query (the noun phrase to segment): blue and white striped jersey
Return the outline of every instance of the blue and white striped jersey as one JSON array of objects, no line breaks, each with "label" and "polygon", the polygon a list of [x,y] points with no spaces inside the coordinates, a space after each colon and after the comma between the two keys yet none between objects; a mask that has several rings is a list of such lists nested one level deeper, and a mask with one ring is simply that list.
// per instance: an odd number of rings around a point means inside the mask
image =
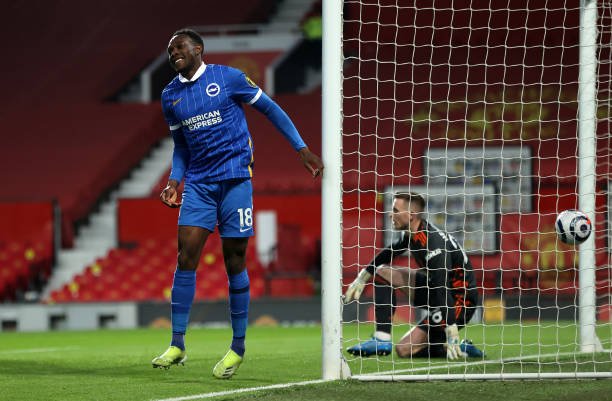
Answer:
[{"label": "blue and white striped jersey", "polygon": [[[184,177],[186,182],[216,182],[226,180],[252,177],[253,145],[241,103],[254,104],[262,95],[262,90],[256,85],[240,70],[227,66],[203,63],[190,81],[179,75],[172,80],[162,92],[161,100],[164,115],[175,141],[175,153],[171,178],[180,181]],[[181,159],[177,161],[176,152],[183,144],[186,152]]]}]

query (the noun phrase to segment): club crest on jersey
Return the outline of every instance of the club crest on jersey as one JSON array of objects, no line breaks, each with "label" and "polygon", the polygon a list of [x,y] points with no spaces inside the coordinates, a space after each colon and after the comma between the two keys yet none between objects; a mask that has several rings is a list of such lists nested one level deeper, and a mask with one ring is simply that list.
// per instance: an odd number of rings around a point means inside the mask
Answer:
[{"label": "club crest on jersey", "polygon": [[214,97],[220,94],[220,88],[218,84],[216,83],[210,83],[206,88],[206,92],[210,97]]},{"label": "club crest on jersey", "polygon": [[257,88],[257,86],[249,77],[245,75],[245,78],[248,85],[254,88]]}]

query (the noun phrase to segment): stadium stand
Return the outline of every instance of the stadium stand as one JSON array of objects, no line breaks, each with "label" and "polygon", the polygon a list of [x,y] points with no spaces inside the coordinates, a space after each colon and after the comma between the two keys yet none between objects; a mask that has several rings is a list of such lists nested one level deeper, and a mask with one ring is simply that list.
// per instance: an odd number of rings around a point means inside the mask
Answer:
[{"label": "stadium stand", "polygon": [[[49,105],[38,109],[11,113],[10,119],[0,119],[12,131],[21,133],[12,139],[4,151],[0,167],[5,173],[5,183],[15,191],[3,196],[9,200],[57,200],[62,210],[62,238],[66,247],[72,245],[74,222],[86,217],[100,196],[126,174],[148,151],[158,140],[163,122],[156,107],[148,105],[107,105],[90,103],[70,106],[60,105]],[[20,129],[24,121],[28,121],[26,130]],[[64,116],[70,112],[70,119]]]},{"label": "stadium stand", "polygon": [[303,40],[290,51],[277,66],[274,72],[275,88],[276,93],[298,93],[307,92],[314,87],[319,85],[321,81],[322,49],[322,0],[317,0],[310,7],[307,12],[302,18],[300,22],[300,26],[303,34]]},{"label": "stadium stand", "polygon": [[50,274],[54,256],[54,244],[53,221],[55,208],[52,202],[25,202],[23,203],[0,203],[0,219],[6,229],[0,230],[0,301],[12,301],[28,299],[27,291],[31,288],[40,289]]},{"label": "stadium stand", "polygon": [[[172,32],[180,27],[192,24],[222,24],[264,21],[275,4],[273,0],[260,0],[235,7],[230,3],[215,5],[215,12],[193,13],[169,13],[166,3],[145,1],[93,3],[74,2],[37,2],[13,1],[5,5],[6,12],[0,16],[0,32],[10,39],[5,50],[16,63],[3,63],[0,70],[2,76],[4,92],[12,94],[0,99],[0,122],[4,128],[3,135],[12,139],[4,141],[0,168],[4,184],[17,190],[13,193],[1,196],[0,200],[39,200],[58,199],[64,216],[63,246],[72,246],[72,227],[75,221],[85,218],[101,194],[123,176],[145,155],[152,145],[167,134],[157,105],[125,105],[101,103],[124,85],[143,67],[158,55]],[[196,10],[207,6],[193,0],[180,3],[181,9]],[[147,9],[147,19],[141,17],[142,9]],[[61,188],[70,182],[70,188]]]},{"label": "stadium stand", "polygon": [[[103,103],[157,55],[171,32],[181,26],[263,21],[275,5],[273,0],[255,1],[236,8],[231,2],[215,4],[215,13],[169,16],[162,3],[139,1],[125,3],[109,2],[93,5],[70,1],[57,4],[40,1],[35,13],[27,1],[10,1],[13,12],[0,15],[0,32],[11,39],[5,52],[13,60],[27,60],[36,54],[36,62],[21,64],[17,75],[11,62],[0,66],[7,96],[0,99],[0,122],[5,140],[0,159],[0,175],[11,193],[0,195],[0,200],[57,200],[62,210],[64,246],[71,246],[74,222],[87,217],[101,195],[129,172],[159,139],[168,135],[158,105],[126,105]],[[450,34],[449,30],[413,30],[412,24],[394,20],[387,26],[346,23],[344,44],[349,59],[345,69],[344,140],[344,189],[380,189],[392,182],[403,183],[401,173],[410,165],[410,176],[425,176],[422,162],[406,164],[406,160],[420,160],[427,147],[455,145],[446,139],[448,124],[433,122],[427,130],[406,121],[418,119],[412,107],[430,98],[469,97],[470,91],[495,91],[476,61],[484,58],[477,45],[468,52],[466,44],[494,42],[495,26],[509,23],[492,19],[489,29],[454,28],[452,56],[465,60],[465,74],[455,80],[445,68],[449,61],[442,53],[404,52],[399,60],[391,43],[404,38],[415,43],[429,43]],[[127,271],[136,278],[151,277],[136,299],[166,299],[176,251],[173,238],[142,238],[97,260],[71,282],[50,296],[53,302],[127,299]],[[283,194],[318,195],[320,188],[305,172],[294,153],[265,118],[247,107],[246,111],[255,146],[254,188],[256,209],[272,204],[264,197]],[[300,221],[281,221],[277,264],[268,270],[256,263],[250,268],[260,295],[313,294],[314,288],[307,278],[316,262],[318,227],[309,227],[313,216],[301,217]],[[557,148],[536,135],[522,138],[540,158],[534,165],[534,187],[541,192],[534,197],[534,211],[553,215],[557,208],[574,207],[576,200],[569,196],[557,203],[551,202],[546,189],[559,185],[574,193],[575,110],[570,102],[546,105],[549,114],[559,116],[558,134],[565,146]],[[538,272],[544,262],[539,251],[526,242],[521,252],[501,252],[472,259],[485,292],[518,291],[546,284]],[[349,276],[370,260],[382,245],[380,219],[384,211],[376,199],[367,198],[367,204],[375,205],[371,211],[352,211],[345,200],[344,243],[355,245],[344,249],[343,259]],[[564,61],[576,58],[575,48],[566,47],[563,55],[555,51],[556,46],[577,40],[569,35],[546,35],[550,49],[550,67],[532,66],[519,77],[511,67],[499,68],[499,76],[487,75],[491,82],[503,82],[509,87],[538,82],[559,85],[545,80],[548,72],[558,80],[561,64],[568,81],[576,81],[577,67]],[[293,119],[306,142],[319,154],[321,147],[320,89],[304,95],[284,94],[275,98]],[[199,280],[198,299],[214,299],[225,296],[225,280],[217,245],[211,241],[201,260],[208,280]],[[529,43],[518,43],[510,49],[488,49],[487,64],[518,65],[525,62],[524,47],[544,40],[536,29],[527,36]],[[506,234],[517,230],[519,220],[534,217],[508,213],[501,220],[501,250],[506,241],[521,241],[525,236]],[[0,289],[9,299],[26,281],[11,272],[24,270],[20,261],[0,278]],[[0,261],[20,260],[29,245],[4,243],[0,249]],[[598,270],[599,291],[609,291],[610,270]],[[466,119],[464,111],[445,113],[439,121]],[[349,6],[345,11],[347,17],[368,12],[368,7]],[[575,277],[572,252],[566,252],[567,273]],[[203,8],[202,2],[191,0],[180,3],[183,9]],[[165,175],[150,193],[155,199],[167,180]],[[379,21],[392,20],[391,9],[383,7]],[[572,277],[558,291],[576,291]],[[539,231],[551,222],[537,220],[532,232]],[[139,18],[143,6],[148,9],[146,22]],[[451,18],[450,12],[438,12],[435,18]],[[598,199],[598,210],[605,210],[605,199]],[[466,75],[472,81],[481,76],[479,83],[466,85]],[[376,93],[376,98],[363,97],[361,93]],[[558,157],[567,158],[568,162],[558,166]],[[321,199],[303,198],[319,205]],[[419,12],[419,18],[428,18],[427,12]],[[515,135],[531,135],[529,130]],[[370,169],[378,174],[364,173]]]},{"label": "stadium stand", "polygon": [[[507,103],[528,99],[529,91],[521,92],[530,85],[542,85],[559,89],[560,76],[563,82],[577,82],[578,65],[568,60],[576,60],[578,49],[569,45],[577,42],[578,31],[567,32],[562,35],[546,35],[544,30],[525,27],[526,20],[513,12],[511,22],[504,16],[493,13],[490,21],[477,15],[460,16],[471,8],[466,0],[455,5],[463,11],[435,10],[435,21],[453,21],[447,28],[433,29],[434,10],[420,10],[416,21],[396,20],[395,2],[383,1],[389,7],[380,7],[381,14],[369,14],[368,8],[377,9],[378,5],[347,5],[344,41],[348,61],[344,75],[344,131],[349,135],[344,144],[345,152],[344,166],[348,172],[344,177],[344,184],[353,188],[358,178],[360,188],[389,185],[394,172],[396,185],[403,178],[396,176],[404,160],[410,160],[410,174],[414,177],[423,176],[421,157],[426,148],[464,146],[463,138],[470,135],[469,126],[448,124],[448,121],[462,121],[478,112],[479,104],[469,104],[472,98],[482,98],[485,92],[494,103],[498,94],[503,93]],[[493,132],[504,132],[507,146],[510,138],[521,138],[540,158],[533,174],[553,186],[560,180],[571,184],[575,170],[575,103],[551,101],[545,101],[545,115],[560,117],[556,132],[539,133],[536,126],[490,124],[487,145],[496,146]],[[530,61],[524,50],[547,41],[546,65],[530,65],[523,69],[522,64]],[[506,40],[503,27],[508,24],[513,28],[526,30],[529,34]],[[508,105],[503,112],[504,120],[511,120],[522,112]],[[395,51],[399,48],[412,48],[420,43],[428,44],[417,51]],[[431,124],[420,124],[421,113],[431,114]],[[577,85],[562,86],[565,94],[576,93]],[[359,17],[378,21],[382,24],[358,24]],[[357,158],[361,171],[376,170],[377,174],[357,174]],[[487,111],[493,115],[503,114],[489,103]],[[545,141],[547,136],[566,138],[562,141]],[[479,141],[470,139],[470,146],[480,146]],[[557,164],[557,158],[567,158],[568,162]],[[430,44],[439,45],[432,53]],[[494,45],[505,42],[508,47]],[[466,101],[467,106],[463,107],[460,100]],[[555,20],[548,17],[549,25]],[[450,74],[449,63],[454,66]],[[363,93],[376,94],[367,97]]]},{"label": "stadium stand", "polygon": [[[105,257],[97,260],[71,281],[60,289],[52,292],[48,301],[52,303],[73,302],[155,301],[169,299],[173,273],[176,267],[176,239],[156,240],[151,239],[132,249],[119,248],[111,250]],[[197,281],[196,300],[214,300],[227,298],[227,281],[218,234],[209,237],[209,242],[201,258],[198,273],[202,278]],[[248,259],[253,262],[249,264],[249,272],[251,283],[251,298],[259,298],[266,292],[263,267],[257,261],[252,241],[247,251]]]},{"label": "stadium stand", "polygon": [[[197,25],[214,25],[264,22],[276,5],[275,0],[263,0],[244,2],[238,7],[231,3],[216,3],[212,13],[208,4],[195,0],[182,1],[179,5],[165,2],[140,0],[125,2],[115,0],[101,3],[71,1],[61,2],[27,1],[13,0],[4,3],[4,11],[0,19],[0,31],[6,37],[11,37],[5,48],[6,53],[19,63],[18,70],[13,63],[6,63],[0,67],[0,72],[5,77],[12,77],[2,84],[13,96],[2,100],[3,110],[5,105],[28,109],[36,105],[46,105],[59,102],[76,104],[88,101],[99,101],[112,95],[141,69],[154,59],[163,51],[171,33],[184,26]],[[145,18],[142,10],[147,10]],[[30,63],[23,62],[32,59]]]},{"label": "stadium stand", "polygon": [[[10,37],[5,50],[13,62],[0,66],[5,94],[11,94],[0,99],[0,119],[3,141],[0,160],[0,175],[5,185],[11,189],[0,196],[0,201],[57,201],[62,213],[62,243],[65,248],[73,245],[75,223],[87,218],[103,194],[118,183],[149,151],[153,145],[168,134],[157,102],[149,105],[129,104],[116,104],[105,102],[162,52],[169,35],[178,28],[191,25],[211,25],[265,22],[278,3],[274,0],[246,1],[240,8],[231,3],[216,4],[213,12],[169,12],[168,3],[143,1],[94,3],[69,2],[28,2],[15,0],[3,4],[4,12],[0,16],[0,30],[4,37]],[[44,277],[48,276],[54,255],[52,241],[47,239],[46,244],[1,242],[2,299],[14,299],[18,291],[25,289],[29,280],[15,273],[25,270],[22,265],[32,266],[43,255],[45,260]],[[208,6],[201,2],[189,0],[180,4],[180,10],[207,10]],[[147,18],[142,18],[142,9],[147,9]]]},{"label": "stadium stand", "polygon": [[[347,58],[344,69],[343,146],[344,189],[379,190],[389,185],[425,183],[425,155],[428,149],[473,146],[501,146],[500,132],[505,146],[513,145],[512,138],[538,156],[532,163],[532,215],[510,213],[500,216],[500,252],[490,255],[474,255],[472,261],[485,292],[518,292],[539,288],[552,295],[576,291],[575,251],[561,244],[555,249],[554,217],[559,210],[576,207],[576,101],[578,74],[578,30],[564,30],[562,35],[552,34],[558,11],[525,9],[523,13],[491,13],[487,10],[473,10],[468,0],[455,2],[452,9],[419,9],[418,13],[399,13],[396,2],[383,0],[375,4],[347,3],[344,12],[343,49]],[[354,244],[361,251],[344,251],[345,266],[367,263],[373,255],[370,240],[382,247],[382,238],[363,233],[364,238],[354,238],[356,234],[345,232],[345,243]],[[598,292],[609,291],[610,273],[607,251],[597,253]],[[361,232],[376,230],[376,219],[367,213],[352,216],[350,211],[344,215],[345,228],[359,225]],[[598,173],[604,171],[609,164],[607,127],[599,127]],[[598,178],[597,221],[607,221],[605,194],[609,178],[602,174]],[[578,26],[578,13],[567,14],[567,26]],[[358,270],[350,268],[344,281],[349,283]],[[606,249],[605,235],[599,235],[598,249]],[[530,120],[532,114],[534,124],[510,124],[509,121]],[[546,52],[533,58],[526,52],[534,49]],[[505,37],[508,27],[522,34]],[[546,21],[546,28],[535,27],[535,21]],[[487,121],[487,125],[471,124],[474,120]],[[471,99],[486,99],[485,105]],[[535,104],[533,114],[526,109]],[[524,109],[513,108],[520,103]],[[386,212],[379,206],[377,213]]]},{"label": "stadium stand", "polygon": [[[120,202],[119,213],[120,224],[119,231],[120,242],[123,247],[113,249],[104,257],[97,260],[86,268],[84,272],[75,276],[73,280],[50,294],[49,303],[76,302],[124,301],[129,300],[143,301],[164,300],[169,298],[173,272],[176,266],[176,256],[177,252],[175,235],[176,211],[165,208],[156,200],[125,199]],[[215,234],[210,237],[200,260],[199,273],[206,276],[197,282],[196,299],[201,300],[225,299],[227,295],[227,285],[219,235]],[[246,254],[248,255],[252,297],[256,298],[262,296],[265,292],[264,270],[257,260],[252,240]],[[149,225],[141,223],[152,214],[157,215],[157,219],[148,219]]]}]

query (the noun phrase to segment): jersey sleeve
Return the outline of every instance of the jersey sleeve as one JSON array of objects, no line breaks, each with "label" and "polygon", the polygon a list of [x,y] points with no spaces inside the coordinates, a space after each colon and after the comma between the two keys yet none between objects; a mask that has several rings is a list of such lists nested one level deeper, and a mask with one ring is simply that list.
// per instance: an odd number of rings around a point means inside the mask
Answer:
[{"label": "jersey sleeve", "polygon": [[168,125],[171,132],[177,130],[181,128],[181,123],[179,119],[175,115],[171,104],[173,100],[168,96],[168,92],[163,92],[161,98],[162,109],[165,120]]},{"label": "jersey sleeve", "polygon": [[184,176],[189,164],[190,155],[187,143],[184,136],[181,123],[174,114],[171,103],[173,100],[168,97],[167,92],[163,92],[161,101],[164,117],[168,125],[174,142],[174,146],[172,160],[172,166],[169,178],[170,179],[180,182]]},{"label": "jersey sleeve", "polygon": [[282,108],[261,90],[253,81],[240,71],[235,69],[230,69],[231,73],[232,81],[231,80],[233,98],[244,103],[251,105],[257,110],[266,116],[276,128],[290,143],[294,150],[298,151],[306,147],[306,145],[292,121]]},{"label": "jersey sleeve", "polygon": [[189,166],[190,154],[188,146],[181,129],[176,129],[178,130],[171,131],[174,143],[171,172],[170,173],[169,179],[181,182]]},{"label": "jersey sleeve", "polygon": [[437,232],[433,232],[428,240],[428,252],[426,258],[426,266],[428,279],[430,308],[439,308],[442,312],[447,325],[455,323],[456,319],[454,309],[454,302],[450,285],[447,281],[448,273],[452,268],[452,256],[448,249],[445,239]]},{"label": "jersey sleeve", "polygon": [[231,89],[231,96],[234,100],[251,105],[257,101],[261,96],[263,92],[246,74],[241,71],[234,68],[228,67],[229,84]]},{"label": "jersey sleeve", "polygon": [[367,265],[366,269],[370,274],[374,275],[376,267],[377,267],[383,264],[390,264],[394,258],[398,257],[405,253],[408,249],[409,245],[409,236],[405,234],[400,239],[391,245],[385,248],[377,254],[373,260]]}]

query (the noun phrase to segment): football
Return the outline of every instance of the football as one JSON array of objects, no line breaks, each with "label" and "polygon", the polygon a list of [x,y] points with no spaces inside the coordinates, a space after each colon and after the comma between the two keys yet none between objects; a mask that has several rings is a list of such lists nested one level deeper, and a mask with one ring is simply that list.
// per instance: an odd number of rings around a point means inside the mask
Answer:
[{"label": "football", "polygon": [[564,210],[557,217],[555,226],[557,235],[561,241],[567,244],[578,244],[582,243],[588,239],[592,230],[592,224],[587,215],[577,210]]}]

